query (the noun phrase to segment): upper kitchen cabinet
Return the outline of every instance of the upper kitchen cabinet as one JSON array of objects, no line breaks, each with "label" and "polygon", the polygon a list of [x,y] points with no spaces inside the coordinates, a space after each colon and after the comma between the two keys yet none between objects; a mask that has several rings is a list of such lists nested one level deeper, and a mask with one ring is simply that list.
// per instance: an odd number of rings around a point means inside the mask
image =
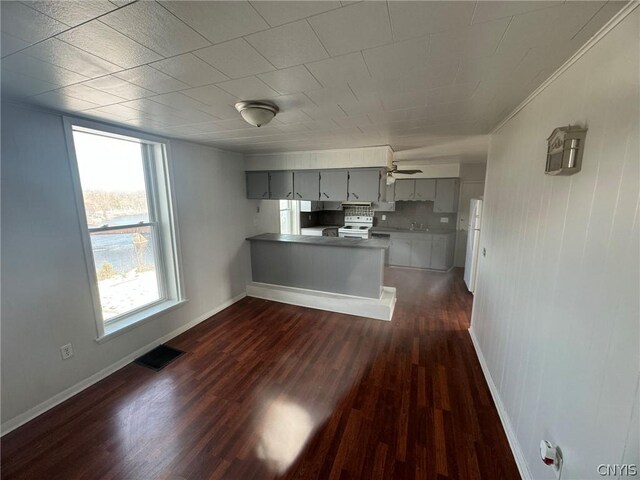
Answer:
[{"label": "upper kitchen cabinet", "polygon": [[375,202],[379,201],[381,194],[381,182],[382,177],[381,170],[377,169],[363,169],[359,170],[350,170],[348,181],[348,201],[356,201]]},{"label": "upper kitchen cabinet", "polygon": [[307,200],[318,201],[320,198],[320,173],[316,170],[303,170],[301,171],[295,171],[293,176],[294,184],[294,192],[295,190],[294,199],[297,200]]},{"label": "upper kitchen cabinet", "polygon": [[436,179],[414,179],[415,184],[415,188],[414,199],[422,201],[434,201],[436,197]]},{"label": "upper kitchen cabinet", "polygon": [[459,180],[455,178],[451,178],[447,179],[437,179],[436,184],[436,194],[434,204],[434,213],[456,213],[458,206]]},{"label": "upper kitchen cabinet", "polygon": [[348,197],[348,170],[323,170],[320,174],[320,199],[323,201],[345,201]]},{"label": "upper kitchen cabinet", "polygon": [[247,172],[246,175],[247,198],[252,199],[269,199],[269,172]]},{"label": "upper kitchen cabinet", "polygon": [[293,199],[293,187],[294,183],[293,178],[293,172],[289,171],[278,171],[269,173],[270,179],[269,181],[270,191],[269,199]]},{"label": "upper kitchen cabinet", "polygon": [[395,185],[395,201],[401,201],[414,200],[415,188],[415,180],[405,179],[396,180]]}]

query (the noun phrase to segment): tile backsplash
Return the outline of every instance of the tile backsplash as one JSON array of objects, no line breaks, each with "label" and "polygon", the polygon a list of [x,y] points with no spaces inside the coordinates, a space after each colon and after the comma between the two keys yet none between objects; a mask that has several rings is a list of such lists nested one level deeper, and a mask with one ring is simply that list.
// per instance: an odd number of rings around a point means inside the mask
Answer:
[{"label": "tile backsplash", "polygon": [[[434,202],[406,201],[399,201],[395,203],[395,211],[376,211],[374,217],[374,225],[396,228],[409,228],[414,221],[418,228],[424,228],[444,230],[456,230],[457,214],[441,214],[433,212]],[[440,223],[443,217],[448,218],[448,223]],[[386,215],[386,220],[382,221],[382,215]]]}]

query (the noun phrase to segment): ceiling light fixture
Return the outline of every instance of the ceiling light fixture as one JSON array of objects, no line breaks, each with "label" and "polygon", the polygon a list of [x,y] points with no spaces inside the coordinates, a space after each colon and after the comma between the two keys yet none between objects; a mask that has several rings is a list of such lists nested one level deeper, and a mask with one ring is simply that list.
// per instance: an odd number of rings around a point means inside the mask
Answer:
[{"label": "ceiling light fixture", "polygon": [[235,107],[240,113],[246,122],[254,126],[260,127],[269,123],[275,116],[278,113],[279,109],[276,105],[270,102],[258,101],[243,101],[235,104]]}]

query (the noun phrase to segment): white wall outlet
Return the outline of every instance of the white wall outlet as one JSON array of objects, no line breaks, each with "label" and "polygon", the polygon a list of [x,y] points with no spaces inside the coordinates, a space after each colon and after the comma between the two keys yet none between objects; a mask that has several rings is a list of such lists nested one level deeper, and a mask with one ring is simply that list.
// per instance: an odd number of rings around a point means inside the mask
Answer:
[{"label": "white wall outlet", "polygon": [[70,343],[60,347],[62,358],[64,360],[71,358],[73,355],[73,351],[72,344]]},{"label": "white wall outlet", "polygon": [[383,220],[381,221],[386,221],[386,216],[384,213],[381,218]]},{"label": "white wall outlet", "polygon": [[447,217],[441,217],[440,219],[440,223],[449,223],[449,218]]}]

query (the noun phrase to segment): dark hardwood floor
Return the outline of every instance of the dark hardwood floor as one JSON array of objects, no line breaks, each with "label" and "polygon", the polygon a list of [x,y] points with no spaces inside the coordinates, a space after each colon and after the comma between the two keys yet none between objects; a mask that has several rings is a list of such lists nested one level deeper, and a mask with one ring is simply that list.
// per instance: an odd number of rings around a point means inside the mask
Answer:
[{"label": "dark hardwood floor", "polygon": [[398,288],[398,301],[393,322],[378,321],[247,298],[168,343],[188,352],[158,373],[133,363],[1,439],[1,479],[233,479],[517,479],[518,472],[467,331],[472,299],[463,286],[462,272],[438,273],[389,268],[385,284]]}]

